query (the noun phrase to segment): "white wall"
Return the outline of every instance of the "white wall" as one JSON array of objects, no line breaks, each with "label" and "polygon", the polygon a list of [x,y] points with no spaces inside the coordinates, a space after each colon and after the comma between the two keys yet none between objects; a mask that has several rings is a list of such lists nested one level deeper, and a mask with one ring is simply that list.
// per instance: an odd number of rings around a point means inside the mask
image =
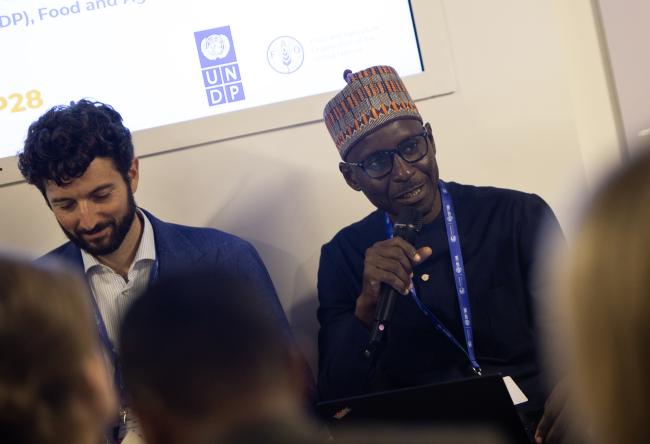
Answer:
[{"label": "white wall", "polygon": [[650,89],[647,82],[650,77],[650,60],[648,56],[650,49],[650,3],[646,0],[627,0],[623,2],[614,0],[598,0],[600,16],[609,56],[608,60],[610,64],[616,92],[617,102],[628,151],[633,152],[650,143]]},{"label": "white wall", "polygon": [[[456,94],[419,103],[421,114],[432,124],[437,142],[440,169],[443,179],[475,184],[488,184],[538,193],[549,202],[565,227],[571,222],[573,196],[583,195],[605,166],[619,161],[619,146],[597,32],[589,0],[491,0],[449,0],[444,3],[458,83]],[[305,350],[311,362],[315,364],[316,302],[315,284],[320,246],[344,226],[366,215],[372,208],[362,195],[349,189],[338,173],[338,155],[322,123],[317,123],[141,159],[141,184],[136,196],[138,203],[162,218],[182,224],[217,227],[253,241],[267,265],[292,325],[300,336],[306,336]],[[37,190],[23,184],[0,187],[0,244],[29,251],[33,255],[42,254],[65,240]]]}]

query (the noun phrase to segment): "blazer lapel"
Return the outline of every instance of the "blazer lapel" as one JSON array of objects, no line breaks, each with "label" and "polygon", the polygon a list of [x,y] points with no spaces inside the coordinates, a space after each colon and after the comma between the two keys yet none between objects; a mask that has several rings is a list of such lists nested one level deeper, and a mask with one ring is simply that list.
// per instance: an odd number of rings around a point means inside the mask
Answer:
[{"label": "blazer lapel", "polygon": [[186,269],[202,260],[205,254],[196,248],[194,244],[178,226],[161,221],[145,210],[141,209],[147,217],[152,225],[154,233],[157,262],[158,260],[159,273],[166,273],[173,270]]}]

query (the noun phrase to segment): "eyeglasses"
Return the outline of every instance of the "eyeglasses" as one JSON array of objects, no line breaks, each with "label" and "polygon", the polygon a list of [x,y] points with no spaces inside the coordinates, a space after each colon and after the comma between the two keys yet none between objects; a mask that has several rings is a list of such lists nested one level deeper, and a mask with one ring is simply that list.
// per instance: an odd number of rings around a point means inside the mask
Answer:
[{"label": "eyeglasses", "polygon": [[424,126],[422,131],[419,135],[412,136],[400,142],[395,149],[385,150],[374,153],[359,162],[343,162],[346,164],[359,167],[370,177],[376,179],[380,179],[391,173],[394,162],[394,156],[397,154],[400,158],[409,163],[414,163],[419,161],[427,155],[428,151],[428,131]]}]

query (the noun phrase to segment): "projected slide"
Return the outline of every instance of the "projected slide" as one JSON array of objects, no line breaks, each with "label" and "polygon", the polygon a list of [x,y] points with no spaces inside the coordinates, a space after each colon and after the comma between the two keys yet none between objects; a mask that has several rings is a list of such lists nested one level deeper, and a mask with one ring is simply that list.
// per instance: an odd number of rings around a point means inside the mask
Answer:
[{"label": "projected slide", "polygon": [[422,66],[409,3],[405,0],[249,0],[214,1],[192,0],[96,0],[92,1],[0,0],[0,157],[14,156],[22,146],[29,124],[50,107],[86,97],[109,103],[121,112],[129,128],[135,131],[332,91],[342,87],[342,68],[361,69],[381,61],[396,67],[402,75],[421,73]]}]

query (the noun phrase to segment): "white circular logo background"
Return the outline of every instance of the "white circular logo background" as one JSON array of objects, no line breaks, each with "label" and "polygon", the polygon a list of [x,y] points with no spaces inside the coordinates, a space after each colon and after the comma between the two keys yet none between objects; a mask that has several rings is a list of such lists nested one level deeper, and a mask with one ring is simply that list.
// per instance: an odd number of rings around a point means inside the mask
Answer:
[{"label": "white circular logo background", "polygon": [[271,42],[267,51],[267,59],[270,66],[279,73],[288,74],[295,72],[301,67],[304,60],[304,51],[302,45],[297,40],[292,37],[286,36],[282,36],[275,39]]},{"label": "white circular logo background", "polygon": [[231,44],[227,36],[222,34],[212,34],[202,39],[201,44],[201,52],[206,58],[213,61],[218,59],[222,59],[226,57],[230,51]]}]

